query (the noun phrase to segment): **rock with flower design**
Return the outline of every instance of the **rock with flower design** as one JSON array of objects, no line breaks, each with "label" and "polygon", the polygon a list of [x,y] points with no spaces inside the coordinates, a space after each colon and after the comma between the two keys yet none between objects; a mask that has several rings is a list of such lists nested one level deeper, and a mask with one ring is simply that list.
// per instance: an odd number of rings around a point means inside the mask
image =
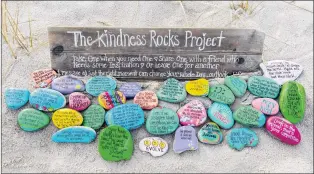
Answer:
[{"label": "rock with flower design", "polygon": [[193,100],[191,101],[179,109],[177,112],[180,122],[180,124],[185,126],[187,125],[194,126],[198,126],[202,124],[206,121],[207,113],[206,115],[206,110],[202,102],[201,102],[197,100]]},{"label": "rock with flower design", "polygon": [[164,140],[162,138],[156,137],[149,137],[142,139],[139,144],[139,147],[141,151],[150,153],[152,156],[157,157],[164,155],[168,150],[168,143]]},{"label": "rock with flower design", "polygon": [[64,95],[57,91],[51,89],[43,88],[38,88],[30,94],[29,101],[30,104],[35,108],[39,110],[46,111],[53,111],[61,108],[65,106],[66,102]]}]

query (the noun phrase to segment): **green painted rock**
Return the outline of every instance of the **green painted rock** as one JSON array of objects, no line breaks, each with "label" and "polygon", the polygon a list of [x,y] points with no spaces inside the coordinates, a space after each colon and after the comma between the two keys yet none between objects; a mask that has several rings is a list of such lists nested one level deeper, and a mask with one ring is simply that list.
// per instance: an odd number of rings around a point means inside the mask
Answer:
[{"label": "green painted rock", "polygon": [[246,93],[247,85],[246,81],[243,79],[239,77],[231,76],[227,76],[226,78],[225,76],[224,82],[226,86],[230,88],[230,89],[234,94],[237,97],[241,97]]},{"label": "green painted rock", "polygon": [[105,118],[105,110],[99,105],[90,105],[86,110],[82,112],[83,118],[83,126],[85,126],[90,127],[94,129],[98,129],[104,124]]},{"label": "green painted rock", "polygon": [[179,120],[178,116],[175,111],[171,110],[172,109],[165,108],[159,109],[161,108],[156,108],[152,110],[149,115],[146,122],[146,128],[149,133],[156,135],[162,135],[169,134],[175,131],[179,125]]},{"label": "green painted rock", "polygon": [[277,98],[278,95],[280,90],[280,86],[272,79],[262,76],[253,76],[248,79],[248,90],[254,95],[265,98]]},{"label": "green painted rock", "polygon": [[102,130],[99,135],[98,150],[102,158],[107,161],[115,161],[126,160],[130,160],[133,152],[133,140],[130,132],[126,129],[120,126],[116,125],[110,125]]},{"label": "green painted rock", "polygon": [[21,111],[18,115],[18,124],[21,128],[22,130],[30,132],[35,131],[37,131],[45,127],[49,124],[50,120],[50,117],[44,113],[35,109],[31,108],[29,108]]},{"label": "green painted rock", "polygon": [[235,101],[235,97],[231,90],[226,86],[224,85],[215,85],[210,88],[208,96],[211,100],[222,103],[227,104],[231,104]]},{"label": "green painted rock", "polygon": [[306,105],[306,101],[305,90],[303,86],[301,84],[294,81],[289,81],[285,83],[284,83],[281,90],[279,100],[279,104],[282,115],[289,121],[294,124],[299,122],[304,119],[304,114]]},{"label": "green painted rock", "polygon": [[177,80],[173,78],[168,78],[163,84],[161,88],[157,91],[157,95],[158,99],[172,103],[177,103],[181,102],[186,98],[187,94],[185,89],[183,85]]},{"label": "green painted rock", "polygon": [[266,120],[266,119],[265,115],[261,112],[250,106],[243,106],[239,108],[233,113],[233,118],[239,123],[245,126],[252,127],[261,127],[265,124]]}]

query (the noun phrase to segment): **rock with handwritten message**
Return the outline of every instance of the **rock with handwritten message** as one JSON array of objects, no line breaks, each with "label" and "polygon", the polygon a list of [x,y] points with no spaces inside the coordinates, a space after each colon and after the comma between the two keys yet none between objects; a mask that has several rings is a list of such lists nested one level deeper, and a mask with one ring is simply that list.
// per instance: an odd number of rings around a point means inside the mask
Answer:
[{"label": "rock with handwritten message", "polygon": [[102,92],[114,90],[116,89],[116,81],[109,77],[101,76],[96,76],[89,79],[86,84],[86,90],[90,95],[95,96],[99,96]]},{"label": "rock with handwritten message", "polygon": [[280,110],[282,114],[286,119],[292,123],[296,124],[303,120],[305,111],[306,103],[306,96],[304,87],[299,83],[294,81],[289,81],[285,83],[284,83],[282,87],[279,99],[279,102]]},{"label": "rock with handwritten message", "polygon": [[136,94],[142,90],[142,88],[140,84],[135,82],[129,82],[125,83],[122,85],[121,86],[119,89],[119,91],[120,91],[124,94],[127,99],[129,99],[134,98]]},{"label": "rock with handwritten message", "polygon": [[210,123],[206,123],[199,131],[198,134],[198,138],[200,142],[207,144],[220,144],[223,140],[223,135],[217,124],[213,122],[208,122]]},{"label": "rock with handwritten message", "polygon": [[5,102],[7,107],[14,110],[18,109],[25,105],[29,100],[30,92],[26,89],[12,88],[8,88],[10,89],[6,89],[4,94],[5,98]]},{"label": "rock with handwritten message", "polygon": [[180,120],[180,124],[185,126],[187,125],[194,126],[198,126],[202,124],[206,121],[207,113],[206,115],[206,110],[203,104],[203,103],[198,100],[193,100],[191,101],[179,109],[177,112],[178,115]]},{"label": "rock with handwritten message", "polygon": [[50,120],[50,117],[44,113],[35,109],[31,108],[28,108],[23,110],[18,114],[18,118],[17,121],[22,130],[30,132],[39,130],[45,127],[49,124]]},{"label": "rock with handwritten message", "polygon": [[233,114],[229,106],[225,104],[217,102],[214,102],[208,109],[208,117],[214,122],[218,124],[221,128],[226,129],[230,129],[234,124]]},{"label": "rock with handwritten message", "polygon": [[171,110],[172,109],[165,108],[159,109],[161,108],[155,108],[150,112],[146,122],[146,128],[148,132],[154,135],[162,135],[169,134],[175,131],[179,125],[179,120],[178,116],[175,111]]},{"label": "rock with handwritten message", "polygon": [[57,73],[52,69],[40,69],[42,70],[37,70],[32,73],[32,78],[34,82],[34,87],[37,88],[45,88],[49,86],[53,80],[57,77]]},{"label": "rock with handwritten message", "polygon": [[252,101],[252,106],[256,109],[267,115],[276,115],[279,111],[279,106],[277,102],[277,101],[274,100],[270,98],[259,98]]},{"label": "rock with handwritten message", "polygon": [[200,79],[192,81],[188,81],[186,84],[186,90],[190,95],[195,96],[207,96],[209,91],[209,84],[208,80],[207,80],[203,78]]},{"label": "rock with handwritten message", "polygon": [[69,95],[69,108],[79,111],[85,110],[91,103],[90,99],[84,94],[79,92],[74,92]]},{"label": "rock with handwritten message", "polygon": [[64,76],[62,76],[57,78],[53,80],[51,84],[51,88],[62,93],[63,94],[69,94],[75,92],[80,92],[85,91],[85,85],[82,80],[80,80],[74,76],[68,75]]},{"label": "rock with handwritten message", "polygon": [[83,121],[83,117],[82,116],[78,111],[71,109],[67,108],[63,108],[58,110],[53,113],[52,118],[53,123],[57,128],[61,129],[67,127],[75,126],[79,126],[81,125]]},{"label": "rock with handwritten message", "polygon": [[66,103],[66,99],[64,96],[64,95],[57,91],[51,89],[43,88],[38,88],[30,94],[29,101],[30,104],[35,108],[39,110],[48,111],[53,111],[64,107]]},{"label": "rock with handwritten message", "polygon": [[126,103],[126,98],[123,93],[119,91],[115,91],[111,90],[112,91],[108,91],[101,93],[98,97],[98,101],[101,106],[108,110],[109,110],[115,107],[116,106]]},{"label": "rock with handwritten message", "polygon": [[251,106],[243,106],[239,108],[234,112],[233,117],[237,122],[245,126],[252,127],[261,127],[265,124],[266,120],[266,119],[265,115],[261,112],[257,110]]},{"label": "rock with handwritten message", "polygon": [[140,105],[141,108],[146,110],[150,110],[158,106],[158,98],[156,94],[152,91],[142,91],[138,93],[137,93],[135,97],[134,98],[134,103]]},{"label": "rock with handwritten message", "polygon": [[241,97],[246,93],[247,85],[246,81],[243,79],[239,77],[233,76],[227,76],[226,78],[225,76],[224,82],[226,86],[230,88],[230,89],[236,97]]},{"label": "rock with handwritten message", "polygon": [[208,97],[212,100],[218,102],[226,104],[231,104],[235,101],[235,97],[231,90],[226,86],[224,85],[215,85],[210,88],[209,91]]},{"label": "rock with handwritten message", "polygon": [[116,125],[110,125],[102,130],[99,135],[98,148],[98,150],[102,158],[107,161],[113,161],[130,160],[133,153],[133,140],[130,132],[126,129],[120,126]]},{"label": "rock with handwritten message", "polygon": [[186,98],[187,94],[185,89],[183,85],[177,80],[173,78],[170,78],[166,80],[161,87],[157,92],[157,96],[159,100],[167,101],[168,102],[173,103],[177,103],[181,102]]},{"label": "rock with handwritten message", "polygon": [[198,140],[196,136],[196,133],[194,128],[190,126],[180,126],[176,131],[173,145],[173,149],[175,153],[181,153],[188,150],[197,150],[198,148]]},{"label": "rock with handwritten message", "polygon": [[241,150],[245,147],[255,147],[259,143],[259,139],[258,137],[254,131],[247,128],[233,128],[235,129],[231,129],[229,133],[227,134],[227,138],[226,138],[229,145],[232,148],[240,151]]},{"label": "rock with handwritten message", "polygon": [[254,95],[265,98],[277,98],[278,95],[280,90],[280,86],[272,79],[262,76],[251,76],[248,80],[248,90]]},{"label": "rock with handwritten message", "polygon": [[294,62],[283,60],[272,60],[274,61],[269,61],[265,63],[261,63],[260,66],[264,74],[262,75],[269,78],[271,78],[276,81],[279,85],[281,85],[288,81],[292,81],[298,78],[301,74],[303,70],[303,68],[301,65]]},{"label": "rock with handwritten message", "polygon": [[96,139],[96,134],[95,130],[89,127],[81,126],[70,126],[72,127],[68,127],[61,129],[55,133],[53,134],[51,138],[53,142],[60,143],[89,143]]},{"label": "rock with handwritten message", "polygon": [[97,105],[90,105],[86,110],[82,112],[83,118],[83,126],[91,127],[93,129],[98,129],[104,124],[105,120],[105,111],[101,106]]},{"label": "rock with handwritten message", "polygon": [[168,143],[164,140],[162,138],[156,137],[149,137],[142,139],[139,144],[139,148],[141,151],[150,153],[152,156],[157,157],[164,155],[168,150]]}]

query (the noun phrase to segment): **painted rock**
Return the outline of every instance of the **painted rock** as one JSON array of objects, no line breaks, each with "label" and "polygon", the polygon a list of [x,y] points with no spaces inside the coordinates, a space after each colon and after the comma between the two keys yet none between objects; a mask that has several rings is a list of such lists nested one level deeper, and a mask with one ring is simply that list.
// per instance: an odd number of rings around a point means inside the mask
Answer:
[{"label": "painted rock", "polygon": [[296,124],[303,120],[305,111],[306,103],[306,96],[304,88],[301,84],[293,81],[290,81],[283,84],[280,95],[279,100],[280,111],[285,118],[292,123]]},{"label": "painted rock", "polygon": [[130,83],[126,83],[122,85],[119,89],[119,91],[120,91],[124,94],[127,99],[134,98],[136,94],[142,90],[142,89],[140,84],[135,82],[128,82]]},{"label": "painted rock", "polygon": [[28,108],[23,110],[18,114],[18,120],[17,118],[18,124],[22,130],[27,131],[36,131],[41,129],[45,127],[49,124],[50,120],[50,117],[44,113],[40,111],[36,110],[32,108]]},{"label": "painted rock", "polygon": [[30,92],[26,89],[10,88],[5,90],[5,102],[7,106],[9,109],[13,109],[15,110],[20,108],[25,105],[28,101],[29,100]]},{"label": "painted rock", "polygon": [[89,79],[86,84],[86,90],[90,95],[94,96],[98,96],[103,92],[108,91],[115,90],[116,86],[116,81],[109,77],[100,76],[96,76]]},{"label": "painted rock", "polygon": [[57,91],[50,89],[44,88],[41,88],[37,89],[31,93],[29,99],[29,103],[35,108],[39,110],[48,111],[53,111],[61,108],[65,106],[66,102],[64,95]]},{"label": "painted rock", "polygon": [[260,66],[264,74],[262,75],[269,78],[271,78],[275,81],[280,85],[281,85],[288,81],[292,81],[298,78],[301,74],[303,70],[303,68],[301,65],[294,62],[282,60],[276,60],[272,61],[269,61],[264,64],[265,63],[261,63]]},{"label": "painted rock", "polygon": [[227,76],[226,78],[225,76],[224,82],[227,87],[229,87],[229,88],[233,93],[236,97],[241,97],[246,93],[247,85],[246,81],[243,79],[239,77],[231,76]]},{"label": "painted rock", "polygon": [[173,149],[175,153],[181,153],[188,150],[197,150],[198,148],[198,140],[196,136],[196,133],[194,128],[190,126],[181,126],[176,130],[175,135],[173,146]]},{"label": "painted rock", "polygon": [[98,97],[98,101],[101,106],[108,110],[113,108],[118,105],[126,103],[126,98],[122,92],[118,91],[108,91],[101,93]]},{"label": "painted rock", "polygon": [[217,124],[213,122],[208,122],[210,123],[206,123],[199,131],[198,134],[198,138],[200,142],[208,144],[220,144],[223,140],[223,135]]},{"label": "painted rock", "polygon": [[99,135],[98,148],[98,150],[102,158],[107,161],[115,161],[126,160],[130,160],[133,152],[133,140],[130,132],[126,129],[120,126],[116,125],[110,125],[102,130]]},{"label": "painted rock", "polygon": [[272,116],[268,118],[266,124],[266,130],[275,137],[286,144],[295,145],[299,144],[301,140],[301,135],[299,131],[296,126],[291,123],[287,120],[283,118],[276,116]]},{"label": "painted rock", "polygon": [[82,112],[83,118],[83,124],[81,125],[85,126],[90,127],[94,129],[98,129],[104,124],[105,120],[105,111],[101,106],[97,105],[90,105],[86,110]]},{"label": "painted rock", "polygon": [[208,117],[214,122],[218,124],[221,128],[226,129],[230,129],[234,124],[233,114],[229,106],[228,105],[217,102],[214,102],[208,109]]},{"label": "painted rock", "polygon": [[62,76],[53,80],[51,84],[51,88],[57,91],[58,91],[63,94],[69,94],[74,92],[78,92],[85,91],[85,87],[84,82],[75,77],[70,75],[65,75],[67,76]]},{"label": "painted rock", "polygon": [[77,111],[72,109],[65,108],[57,110],[53,113],[52,118],[53,123],[57,128],[61,129],[67,127],[75,126],[79,126],[82,124],[83,120],[83,118],[81,114]]},{"label": "painted rock", "polygon": [[157,92],[157,96],[159,100],[167,101],[168,102],[173,103],[177,103],[181,102],[185,99],[187,95],[186,91],[181,83],[177,80],[173,78],[170,78],[166,80],[161,87]]},{"label": "painted rock", "polygon": [[252,101],[252,106],[256,109],[267,115],[276,115],[279,111],[279,106],[277,102],[277,101],[274,100],[270,98],[259,98]]},{"label": "painted rock", "polygon": [[226,86],[224,85],[215,85],[210,88],[209,91],[208,97],[212,100],[218,102],[226,104],[231,104],[235,101],[235,97],[231,90]]},{"label": "painted rock", "polygon": [[135,129],[141,127],[144,123],[144,112],[139,105],[135,104],[122,104],[124,105],[120,105],[108,111],[105,117],[106,124],[109,125],[118,125],[125,128],[129,130]]},{"label": "painted rock", "polygon": [[71,127],[63,128],[52,135],[52,141],[58,143],[89,143],[96,139],[96,134],[95,130],[89,127],[81,126],[73,126]]},{"label": "painted rock", "polygon": [[280,86],[273,80],[269,78],[267,78],[263,76],[253,76],[248,79],[248,90],[254,95],[265,98],[277,98],[278,95],[280,90]]},{"label": "painted rock", "polygon": [[195,100],[193,100],[191,101],[182,107],[177,111],[178,116],[180,120],[180,124],[185,126],[187,125],[194,126],[198,126],[202,124],[206,121],[207,113],[206,115],[206,110],[204,106],[201,101]]},{"label": "painted rock", "polygon": [[207,96],[209,91],[209,84],[208,80],[207,80],[203,78],[196,80],[187,82],[185,88],[186,86],[186,90],[190,95],[195,96]]},{"label": "painted rock", "polygon": [[158,99],[156,94],[152,91],[142,91],[138,93],[137,93],[135,97],[134,98],[134,103],[140,105],[141,108],[146,110],[150,110],[156,107],[157,107],[158,103]]},{"label": "painted rock", "polygon": [[91,103],[90,99],[84,94],[79,92],[74,92],[69,95],[69,108],[79,111],[85,110]]},{"label": "painted rock", "polygon": [[227,141],[230,147],[237,150],[241,150],[245,147],[254,147],[258,144],[259,140],[258,137],[254,131],[247,128],[233,128],[235,129],[231,129],[231,130],[227,135]]},{"label": "painted rock", "polygon": [[168,143],[164,140],[162,138],[156,137],[149,137],[141,140],[139,144],[139,148],[141,151],[150,153],[152,156],[157,157],[164,155],[168,150]]},{"label": "painted rock", "polygon": [[233,118],[238,122],[243,125],[251,127],[261,127],[265,124],[266,120],[266,119],[265,115],[261,112],[250,106],[243,106],[239,108],[233,113]]},{"label": "painted rock", "polygon": [[57,77],[57,73],[54,70],[50,69],[40,69],[42,70],[37,70],[32,73],[32,78],[35,83],[34,87],[37,88],[45,88],[49,86],[53,80]]},{"label": "painted rock", "polygon": [[150,112],[146,122],[146,128],[148,132],[154,135],[162,135],[169,134],[175,131],[179,125],[179,119],[177,115],[173,110],[166,108],[161,108],[163,109],[157,108],[155,108]]}]

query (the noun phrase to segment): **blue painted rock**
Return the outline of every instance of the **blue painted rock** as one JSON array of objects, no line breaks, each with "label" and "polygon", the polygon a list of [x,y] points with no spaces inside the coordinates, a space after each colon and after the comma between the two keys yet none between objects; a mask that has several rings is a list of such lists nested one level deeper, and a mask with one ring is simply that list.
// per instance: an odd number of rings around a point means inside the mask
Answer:
[{"label": "blue painted rock", "polygon": [[181,102],[186,98],[187,94],[185,89],[183,85],[177,80],[173,78],[170,78],[166,80],[161,87],[157,92],[157,96],[159,100],[167,101],[168,102],[173,103],[177,103]]},{"label": "blue painted rock", "polygon": [[280,90],[280,86],[273,80],[269,78],[267,78],[263,76],[253,76],[248,79],[248,89],[253,95],[265,98],[277,98],[278,95]]},{"label": "blue painted rock", "polygon": [[51,84],[51,88],[57,91],[58,91],[63,94],[69,94],[74,92],[78,92],[85,91],[85,86],[82,80],[79,80],[79,79],[75,77],[70,75],[65,75],[67,76],[62,76],[53,80]]},{"label": "blue painted rock", "polygon": [[124,94],[127,99],[129,99],[134,98],[136,94],[142,90],[141,85],[139,83],[133,82],[127,82],[129,83],[125,83],[119,88],[119,92],[120,91]]},{"label": "blue painted rock", "polygon": [[194,126],[198,126],[202,124],[206,121],[207,113],[206,115],[206,110],[202,102],[201,102],[197,100],[193,100],[191,101],[182,107],[177,111],[178,116],[180,120],[180,124],[185,126],[187,125]]},{"label": "blue painted rock", "polygon": [[156,137],[149,137],[142,139],[139,144],[139,148],[141,151],[150,153],[152,156],[157,157],[164,155],[168,150],[168,143],[164,140],[162,138]]},{"label": "blue painted rock", "polygon": [[35,108],[39,110],[48,111],[53,111],[61,108],[65,106],[66,102],[64,95],[57,91],[50,89],[42,88],[38,88],[40,89],[37,89],[31,93],[29,99],[29,103]]},{"label": "blue painted rock", "polygon": [[71,127],[63,128],[52,135],[52,141],[58,143],[89,143],[93,141],[96,137],[96,133],[94,129],[88,127],[82,126],[73,126]]},{"label": "blue painted rock", "polygon": [[243,79],[239,77],[231,76],[227,76],[226,78],[225,76],[224,82],[226,86],[230,88],[230,89],[236,97],[241,97],[246,93],[247,85],[246,81]]},{"label": "blue painted rock", "polygon": [[113,90],[115,90],[116,86],[116,81],[109,77],[100,76],[96,76],[89,79],[86,84],[86,90],[89,94],[93,96],[97,96],[103,92]]},{"label": "blue painted rock", "polygon": [[208,96],[211,100],[222,103],[227,104],[231,104],[235,101],[235,97],[231,90],[226,86],[224,85],[217,85],[210,87],[210,88]]},{"label": "blue painted rock", "polygon": [[26,89],[10,88],[5,90],[5,102],[8,108],[11,109],[18,109],[25,105],[28,101],[29,100],[30,92]]},{"label": "blue painted rock", "polygon": [[208,122],[210,123],[206,123],[199,131],[198,134],[198,138],[200,142],[208,144],[220,144],[223,140],[223,135],[217,124],[213,122]]},{"label": "blue painted rock", "polygon": [[108,91],[101,93],[98,97],[98,103],[103,107],[108,110],[109,110],[119,105],[126,103],[126,98],[122,92],[118,91],[114,91],[110,90],[112,91]]},{"label": "blue painted rock", "polygon": [[37,88],[45,88],[49,86],[53,80],[57,77],[57,73],[52,69],[40,69],[42,70],[37,70],[32,73],[32,77],[34,84],[35,82],[34,87]]},{"label": "blue painted rock", "polygon": [[173,149],[175,153],[181,153],[188,150],[197,150],[198,148],[198,140],[196,136],[196,133],[194,128],[190,126],[181,126],[176,130],[175,135],[173,146]]},{"label": "blue painted rock", "polygon": [[169,134],[175,131],[179,125],[179,120],[178,116],[175,111],[171,110],[172,109],[165,108],[159,109],[161,108],[155,108],[150,112],[146,122],[146,128],[149,133],[156,135],[162,135]]},{"label": "blue painted rock", "polygon": [[82,112],[83,118],[83,124],[81,125],[85,126],[90,127],[94,129],[98,129],[104,124],[105,120],[105,111],[101,106],[97,105],[90,105],[86,110]]},{"label": "blue painted rock", "polygon": [[36,110],[32,108],[28,108],[23,110],[18,114],[18,124],[21,128],[22,130],[31,132],[39,130],[45,127],[49,124],[50,120],[50,117],[44,113],[40,111]]},{"label": "blue painted rock", "polygon": [[69,108],[79,111],[82,111],[86,109],[91,103],[91,102],[87,95],[84,94],[79,92],[74,92],[69,95]]},{"label": "blue painted rock", "polygon": [[141,127],[144,123],[144,112],[139,105],[135,104],[124,104],[115,107],[107,112],[105,118],[106,124],[109,125],[118,125],[125,128],[129,130],[135,129]]},{"label": "blue painted rock", "polygon": [[218,124],[221,128],[226,129],[230,129],[234,124],[233,114],[229,106],[228,105],[217,102],[214,102],[208,109],[208,117],[213,121]]},{"label": "blue painted rock", "polygon": [[241,150],[245,147],[247,146],[250,147],[254,147],[258,144],[259,140],[258,137],[255,132],[247,128],[233,128],[235,129],[231,129],[227,136],[227,141],[230,147],[237,150]]},{"label": "blue painted rock", "polygon": [[274,100],[270,98],[259,98],[252,101],[252,106],[256,109],[260,111],[265,114],[270,115],[276,115],[279,111],[279,106],[277,102],[277,101]]},{"label": "blue painted rock", "polygon": [[261,112],[250,106],[243,106],[239,108],[234,112],[233,117],[237,122],[245,126],[252,127],[261,127],[265,124],[266,120],[266,119],[265,115]]}]

